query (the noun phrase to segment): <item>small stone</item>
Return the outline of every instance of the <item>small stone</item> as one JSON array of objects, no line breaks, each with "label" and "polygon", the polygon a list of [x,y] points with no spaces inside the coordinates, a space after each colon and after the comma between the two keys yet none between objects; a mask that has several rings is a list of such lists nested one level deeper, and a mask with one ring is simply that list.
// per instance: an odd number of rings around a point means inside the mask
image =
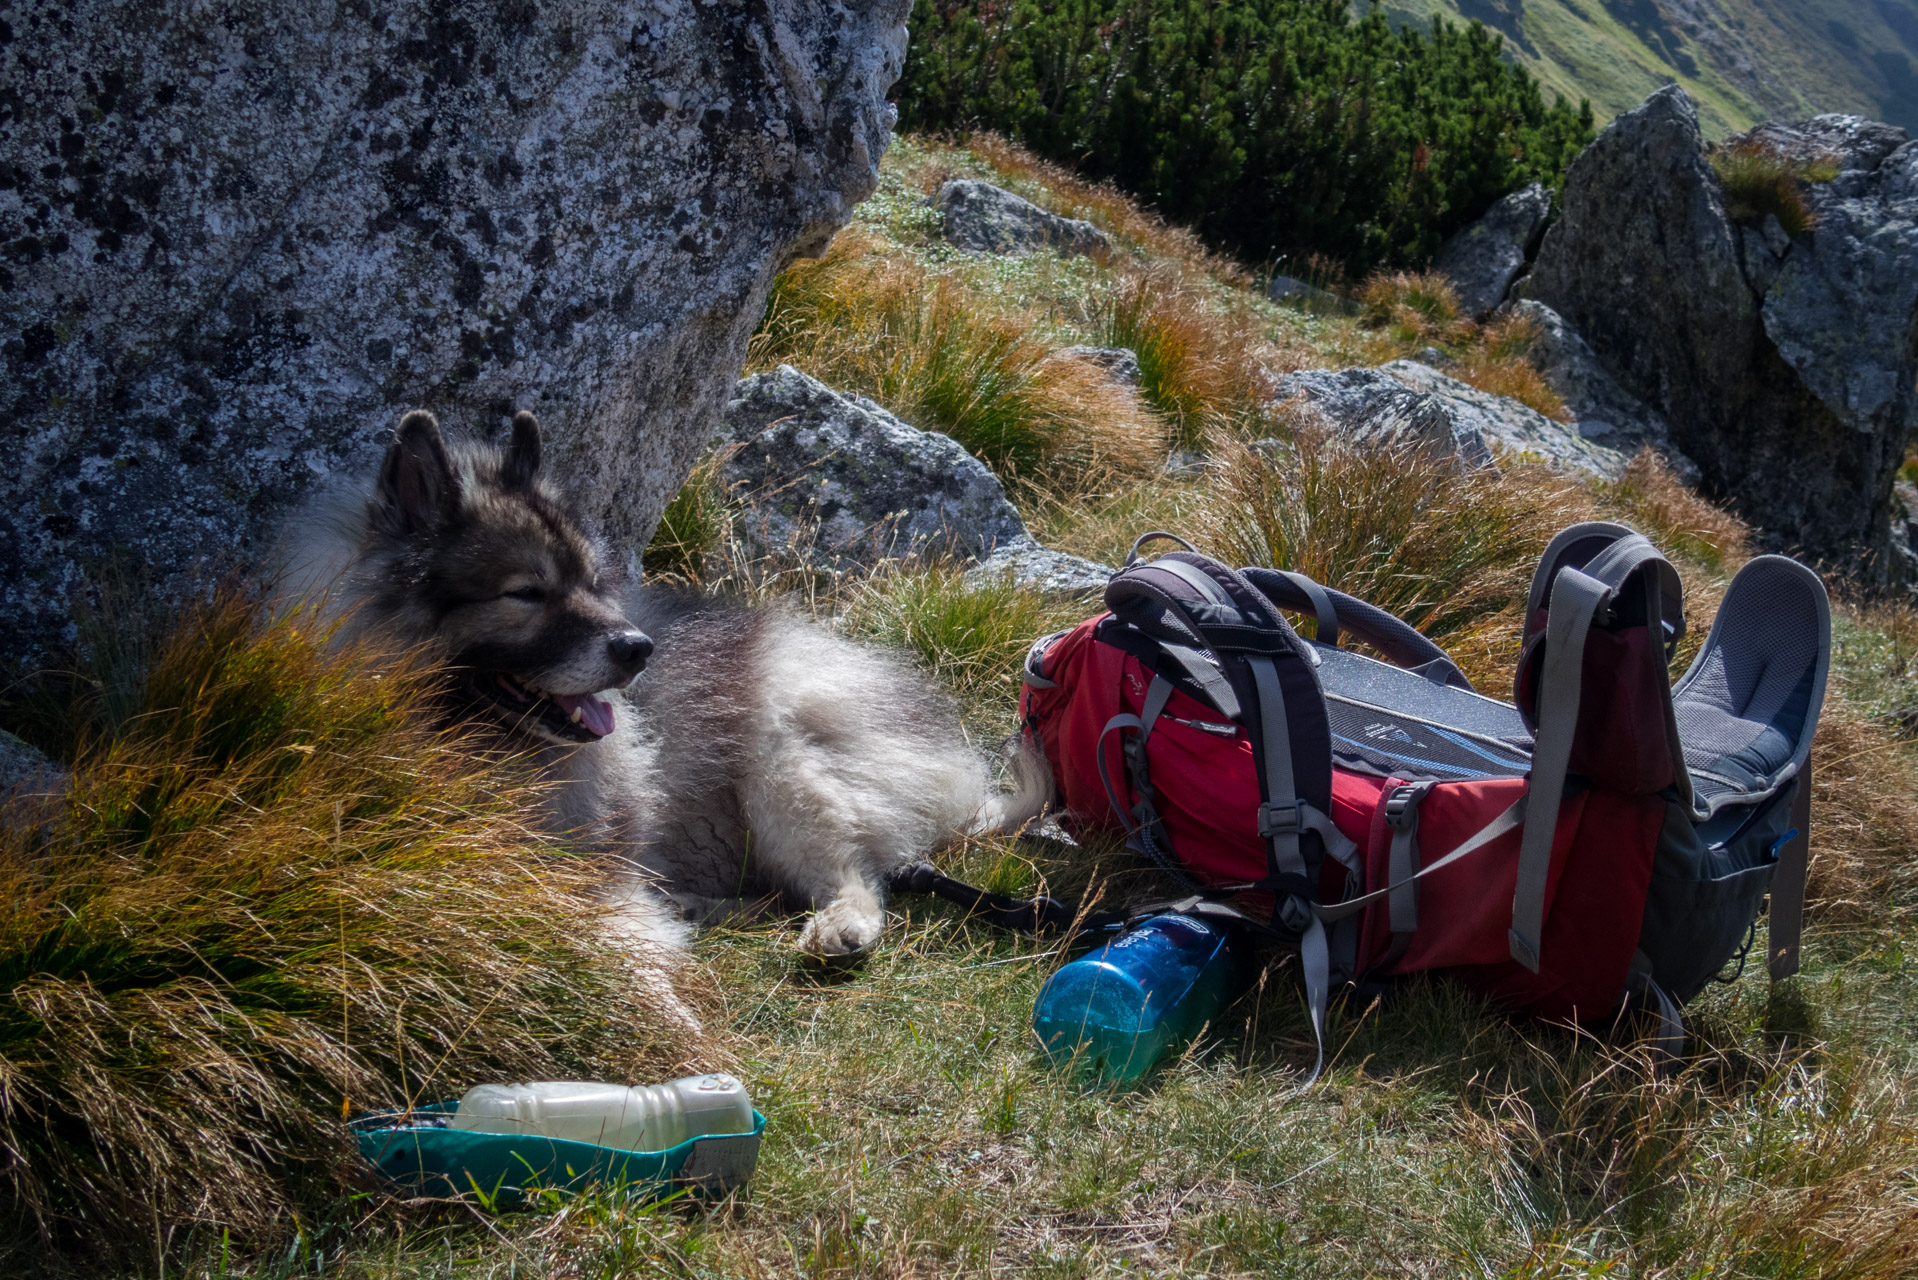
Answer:
[{"label": "small stone", "polygon": [[1166,476],[1177,478],[1193,478],[1204,474],[1213,465],[1208,454],[1195,451],[1175,450],[1168,457],[1163,469]]},{"label": "small stone", "polygon": [[1285,275],[1274,275],[1267,286],[1267,296],[1271,301],[1292,306],[1318,315],[1356,315],[1361,309],[1355,301],[1301,280]]},{"label": "small stone", "polygon": [[5,730],[0,730],[0,800],[28,795],[47,794],[59,791],[65,785],[66,775],[55,763],[37,749]]},{"label": "small stone", "polygon": [[1106,371],[1113,381],[1135,387],[1139,385],[1142,375],[1136,352],[1129,348],[1076,345],[1060,349],[1055,354],[1060,357],[1079,359],[1095,365]]},{"label": "small stone", "polygon": [[1767,247],[1775,258],[1783,259],[1792,247],[1791,237],[1783,227],[1775,213],[1767,213],[1761,225],[1761,233]]},{"label": "small stone", "polygon": [[1020,196],[989,183],[973,179],[953,179],[942,185],[935,202],[943,220],[944,238],[959,248],[995,254],[1024,254],[1051,247],[1062,254],[1107,254],[1113,249],[1109,237],[1090,222],[1054,215]]},{"label": "small stone", "polygon": [[1115,570],[1111,567],[1080,557],[1044,548],[1034,543],[999,549],[968,571],[965,579],[968,584],[977,585],[1009,581],[1015,585],[1050,594],[1080,597],[1101,595]]}]

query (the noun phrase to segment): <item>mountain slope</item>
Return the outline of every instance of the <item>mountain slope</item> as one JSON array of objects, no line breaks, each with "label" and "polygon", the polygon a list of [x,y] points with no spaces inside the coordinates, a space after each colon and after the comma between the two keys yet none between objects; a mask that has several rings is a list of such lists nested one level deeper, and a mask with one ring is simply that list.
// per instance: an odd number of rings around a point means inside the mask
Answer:
[{"label": "mountain slope", "polygon": [[1572,99],[1588,97],[1601,121],[1632,106],[1653,90],[1675,79],[1696,98],[1708,133],[1719,136],[1764,119],[1800,118],[1826,111],[1856,112],[1918,131],[1918,0],[1378,0],[1377,6],[1395,21],[1427,22],[1436,13],[1457,20],[1476,19],[1505,35],[1509,51],[1548,87]]}]

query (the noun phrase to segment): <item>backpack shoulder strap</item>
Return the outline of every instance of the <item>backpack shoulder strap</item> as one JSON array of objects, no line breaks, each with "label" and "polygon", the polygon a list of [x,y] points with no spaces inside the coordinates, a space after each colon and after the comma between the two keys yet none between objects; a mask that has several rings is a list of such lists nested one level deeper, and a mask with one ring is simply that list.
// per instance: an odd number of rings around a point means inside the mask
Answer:
[{"label": "backpack shoulder strap", "polygon": [[[1536,695],[1536,735],[1509,937],[1511,957],[1532,972],[1537,972],[1551,850],[1579,719],[1586,641],[1593,625],[1608,622],[1611,609],[1634,576],[1645,575],[1645,625],[1667,656],[1683,629],[1682,588],[1675,570],[1646,538],[1619,525],[1595,522],[1570,527],[1549,544],[1533,583],[1527,625],[1534,634],[1540,607],[1544,608],[1544,648]],[[1689,806],[1689,787],[1668,692],[1664,717],[1676,770],[1675,782]]]}]

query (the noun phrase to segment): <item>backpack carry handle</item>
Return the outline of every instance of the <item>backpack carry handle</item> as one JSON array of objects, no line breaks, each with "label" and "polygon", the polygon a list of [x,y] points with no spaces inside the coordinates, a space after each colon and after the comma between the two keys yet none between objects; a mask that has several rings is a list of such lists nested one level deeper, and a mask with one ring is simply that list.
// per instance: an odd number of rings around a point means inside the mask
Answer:
[{"label": "backpack carry handle", "polygon": [[[1442,648],[1414,628],[1383,609],[1337,589],[1311,583],[1330,605],[1335,639],[1342,632],[1374,648],[1396,666],[1415,670],[1423,668],[1436,681],[1471,692],[1477,691]],[[1250,566],[1242,571],[1245,577],[1277,607],[1295,612],[1319,614],[1319,606],[1301,582],[1312,582],[1301,574]],[[1325,627],[1322,616],[1321,636]]]},{"label": "backpack carry handle", "polygon": [[1135,539],[1122,567],[1129,568],[1138,562],[1141,549],[1147,544],[1156,540],[1169,540],[1177,543],[1187,551],[1197,554],[1197,548],[1181,536],[1165,531],[1149,531],[1140,535]]}]

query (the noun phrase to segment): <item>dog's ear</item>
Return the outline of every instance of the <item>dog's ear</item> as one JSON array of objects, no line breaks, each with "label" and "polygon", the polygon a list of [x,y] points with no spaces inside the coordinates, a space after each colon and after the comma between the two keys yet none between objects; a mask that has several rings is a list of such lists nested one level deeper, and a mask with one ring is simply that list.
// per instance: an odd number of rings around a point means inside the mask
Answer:
[{"label": "dog's ear", "polygon": [[456,512],[460,486],[437,421],[431,413],[417,410],[406,414],[398,426],[381,468],[378,487],[379,498],[402,532],[413,533],[438,527]]},{"label": "dog's ear", "polygon": [[534,413],[521,409],[512,422],[511,440],[505,454],[501,472],[501,480],[509,489],[529,489],[542,459],[542,441],[540,428]]}]

